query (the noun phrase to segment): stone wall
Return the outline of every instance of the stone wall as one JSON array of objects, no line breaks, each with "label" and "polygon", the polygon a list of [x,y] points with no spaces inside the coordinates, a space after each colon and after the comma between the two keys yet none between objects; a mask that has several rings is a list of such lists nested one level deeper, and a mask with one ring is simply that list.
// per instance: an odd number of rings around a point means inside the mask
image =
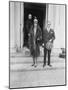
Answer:
[{"label": "stone wall", "polygon": [[51,21],[51,28],[53,28],[54,29],[56,38],[54,42],[54,48],[65,48],[65,5],[61,5],[49,4],[48,15],[48,20]]}]

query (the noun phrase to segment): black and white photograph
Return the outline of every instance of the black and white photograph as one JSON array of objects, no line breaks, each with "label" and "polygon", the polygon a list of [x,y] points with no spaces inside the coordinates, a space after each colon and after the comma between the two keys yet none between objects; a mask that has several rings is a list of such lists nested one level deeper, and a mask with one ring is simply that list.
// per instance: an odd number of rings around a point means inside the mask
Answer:
[{"label": "black and white photograph", "polygon": [[42,87],[57,86],[65,86],[66,84],[66,4],[48,3],[36,3],[32,2],[16,1],[9,1],[9,88],[13,89],[22,88]]}]

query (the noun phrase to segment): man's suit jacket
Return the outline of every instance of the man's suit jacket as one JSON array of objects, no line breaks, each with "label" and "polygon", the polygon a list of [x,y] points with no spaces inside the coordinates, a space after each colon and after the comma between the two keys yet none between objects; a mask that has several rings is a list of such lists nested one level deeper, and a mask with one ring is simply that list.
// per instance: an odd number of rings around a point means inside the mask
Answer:
[{"label": "man's suit jacket", "polygon": [[50,29],[49,33],[46,28],[43,32],[43,39],[44,47],[46,47],[46,43],[50,40],[51,40],[52,44],[55,38],[55,34],[53,29]]}]

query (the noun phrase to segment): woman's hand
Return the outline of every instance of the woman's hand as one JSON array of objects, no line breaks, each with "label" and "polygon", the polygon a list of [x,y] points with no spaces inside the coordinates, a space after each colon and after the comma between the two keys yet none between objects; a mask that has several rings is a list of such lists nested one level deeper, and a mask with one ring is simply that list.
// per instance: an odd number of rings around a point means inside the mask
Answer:
[{"label": "woman's hand", "polygon": [[44,48],[44,43],[42,45]]},{"label": "woman's hand", "polygon": [[51,42],[52,40],[53,39],[48,40]]}]

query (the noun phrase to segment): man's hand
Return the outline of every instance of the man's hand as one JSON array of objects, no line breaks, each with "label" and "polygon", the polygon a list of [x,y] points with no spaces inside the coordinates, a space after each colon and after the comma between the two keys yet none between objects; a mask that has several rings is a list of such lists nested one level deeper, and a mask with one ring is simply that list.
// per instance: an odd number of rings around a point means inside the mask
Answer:
[{"label": "man's hand", "polygon": [[44,43],[41,45],[44,46]]}]

